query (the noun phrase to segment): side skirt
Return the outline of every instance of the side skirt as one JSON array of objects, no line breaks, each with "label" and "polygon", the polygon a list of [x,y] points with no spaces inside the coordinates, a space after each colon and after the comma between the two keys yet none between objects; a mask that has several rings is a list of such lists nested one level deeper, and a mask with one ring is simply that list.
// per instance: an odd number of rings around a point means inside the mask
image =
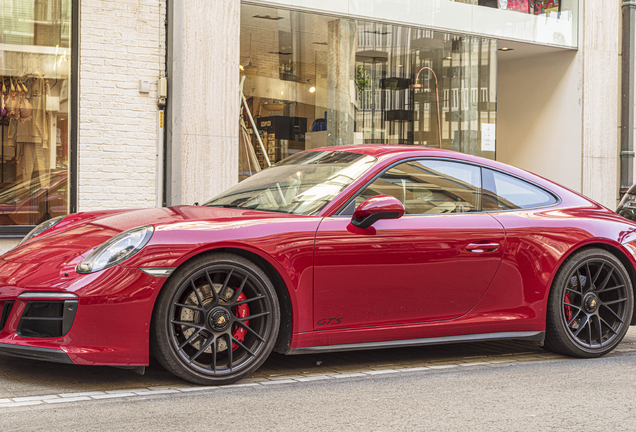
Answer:
[{"label": "side skirt", "polygon": [[446,344],[464,342],[477,342],[497,340],[525,340],[541,342],[545,339],[545,331],[521,331],[517,332],[504,332],[463,335],[417,339],[401,340],[348,344],[319,346],[299,348],[288,350],[285,354],[290,355],[348,351],[377,349],[401,347]]}]

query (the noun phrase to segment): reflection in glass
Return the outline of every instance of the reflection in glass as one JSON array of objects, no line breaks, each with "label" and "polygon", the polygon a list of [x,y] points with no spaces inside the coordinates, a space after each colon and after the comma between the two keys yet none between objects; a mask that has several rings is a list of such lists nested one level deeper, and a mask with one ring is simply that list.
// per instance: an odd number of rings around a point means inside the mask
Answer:
[{"label": "reflection in glass", "polygon": [[247,179],[205,204],[210,206],[279,212],[306,215],[315,215],[334,198],[369,169],[377,161],[374,157],[357,153],[322,151],[316,151],[292,156],[266,170]]},{"label": "reflection in glass", "polygon": [[[543,15],[560,14],[564,6],[564,0],[452,0],[457,2],[489,7],[498,9],[525,13],[535,15]],[[566,5],[565,10],[570,10]]]},{"label": "reflection in glass", "polygon": [[462,163],[432,160],[421,160],[402,163],[388,170],[380,177],[367,186],[356,198],[356,207],[366,199],[379,195],[390,195],[401,201],[405,208],[405,214],[426,214],[459,213],[477,211],[481,211],[481,187],[480,168]]},{"label": "reflection in glass", "polygon": [[[441,147],[491,158],[495,157],[496,91],[496,40],[454,35],[437,31],[311,14],[244,4],[241,8],[241,75],[245,78],[243,90],[247,103],[243,113],[250,112],[255,119],[256,131],[244,116],[239,179],[244,178],[267,166],[267,160],[274,163],[303,150],[344,144],[401,144],[437,147],[441,136]],[[260,136],[265,152],[261,150],[256,134]],[[422,70],[415,87],[416,73]]]},{"label": "reflection in glass", "polygon": [[71,0],[9,0],[0,3],[0,87],[1,93],[0,104],[0,225],[34,225],[55,216],[68,214],[69,105]]}]

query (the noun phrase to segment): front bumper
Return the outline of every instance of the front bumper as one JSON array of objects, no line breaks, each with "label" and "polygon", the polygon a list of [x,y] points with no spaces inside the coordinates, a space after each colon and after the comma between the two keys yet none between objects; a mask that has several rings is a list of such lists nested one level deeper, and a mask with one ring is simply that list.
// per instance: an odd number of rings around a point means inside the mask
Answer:
[{"label": "front bumper", "polygon": [[[14,263],[0,260],[0,304],[12,303],[0,329],[0,353],[28,358],[67,363],[91,365],[130,366],[146,366],[149,360],[149,335],[151,318],[155,300],[166,278],[152,276],[136,268],[113,267],[93,274],[81,275],[68,270],[75,267],[69,263],[54,263],[48,262],[37,264]],[[59,323],[60,334],[47,333],[38,328],[30,332],[24,331],[25,317],[32,305],[38,303],[58,304],[57,313],[39,313],[37,320],[47,316]],[[72,294],[77,300],[47,298],[25,298],[24,293]],[[75,303],[76,310],[73,314],[72,321],[68,322],[68,313],[59,311],[67,308],[68,304]]]},{"label": "front bumper", "polygon": [[16,345],[0,343],[0,354],[36,360],[41,360],[60,363],[74,364],[73,362],[65,352],[60,349],[42,348]]}]

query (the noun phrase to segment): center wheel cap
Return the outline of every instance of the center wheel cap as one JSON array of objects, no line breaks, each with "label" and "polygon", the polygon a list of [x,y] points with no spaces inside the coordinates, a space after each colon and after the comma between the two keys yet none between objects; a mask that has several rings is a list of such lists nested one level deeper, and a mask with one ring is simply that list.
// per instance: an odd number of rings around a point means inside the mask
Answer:
[{"label": "center wheel cap", "polygon": [[212,330],[217,331],[222,331],[228,328],[230,324],[230,314],[226,309],[222,308],[215,308],[209,313],[208,318],[208,325]]},{"label": "center wheel cap", "polygon": [[595,293],[589,293],[585,296],[584,301],[584,306],[586,310],[588,313],[592,313],[596,311],[598,309],[599,305],[599,300]]}]

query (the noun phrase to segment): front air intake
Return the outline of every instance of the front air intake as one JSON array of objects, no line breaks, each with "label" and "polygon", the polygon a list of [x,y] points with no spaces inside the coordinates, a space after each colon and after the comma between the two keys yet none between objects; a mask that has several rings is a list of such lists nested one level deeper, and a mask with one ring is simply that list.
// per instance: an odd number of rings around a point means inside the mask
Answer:
[{"label": "front air intake", "polygon": [[0,316],[0,331],[2,331],[7,321],[13,306],[14,302],[15,301],[6,301],[2,303],[2,310]]},{"label": "front air intake", "polygon": [[27,303],[21,317],[17,331],[18,335],[23,337],[40,338],[55,338],[63,336],[68,333],[73,323],[78,304],[78,300],[68,300],[63,302],[47,302],[35,301]]}]

